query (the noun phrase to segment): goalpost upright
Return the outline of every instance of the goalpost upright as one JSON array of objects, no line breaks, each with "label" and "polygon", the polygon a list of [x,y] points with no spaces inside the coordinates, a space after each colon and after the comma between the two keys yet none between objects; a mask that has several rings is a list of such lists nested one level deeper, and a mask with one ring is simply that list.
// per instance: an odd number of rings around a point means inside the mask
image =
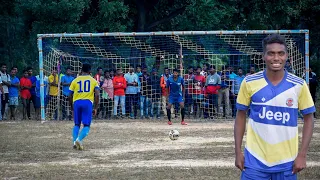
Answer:
[{"label": "goalpost upright", "polygon": [[[74,38],[97,37],[106,37],[110,36],[117,37],[125,37],[153,36],[193,36],[200,35],[198,36],[211,35],[215,35],[219,36],[226,35],[257,35],[261,34],[261,35],[277,33],[280,34],[304,34],[304,63],[302,67],[304,66],[305,74],[305,80],[309,85],[309,72],[308,74],[309,68],[309,30],[245,30],[241,31],[178,31],[156,32],[121,32],[89,33],[68,33],[46,34],[38,34],[37,37],[39,56],[40,83],[40,91],[41,113],[41,120],[44,121],[46,117],[45,112],[45,102],[44,95],[45,97],[44,86],[44,56],[45,56],[43,48],[43,40],[49,38]],[[182,45],[180,44],[181,48],[179,53],[179,57],[180,65],[183,59],[182,49]],[[60,78],[58,78],[59,82],[60,84]],[[59,101],[57,105],[59,105]]]}]

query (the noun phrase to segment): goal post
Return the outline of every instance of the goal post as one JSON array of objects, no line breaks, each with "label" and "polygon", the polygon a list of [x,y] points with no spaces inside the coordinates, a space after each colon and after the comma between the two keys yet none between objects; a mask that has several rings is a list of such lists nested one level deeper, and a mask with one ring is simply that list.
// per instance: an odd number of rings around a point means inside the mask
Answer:
[{"label": "goal post", "polygon": [[[60,86],[61,80],[59,73],[58,89],[59,93],[55,101],[45,102],[46,92],[44,90],[44,79],[50,75],[52,69],[57,69],[63,73],[67,66],[71,68],[75,75],[80,72],[81,67],[83,63],[88,63],[92,65],[92,77],[96,72],[96,68],[100,67],[104,70],[113,70],[118,68],[122,69],[124,73],[128,72],[130,66],[136,67],[143,65],[150,75],[154,73],[161,77],[166,67],[172,72],[173,69],[178,69],[183,77],[188,75],[188,67],[202,67],[207,64],[216,66],[216,71],[223,74],[226,71],[231,74],[230,69],[236,69],[241,67],[246,73],[250,71],[250,67],[254,67],[257,71],[264,69],[264,63],[262,60],[262,39],[268,35],[276,33],[284,36],[286,40],[288,49],[289,57],[293,61],[292,65],[296,75],[302,77],[305,72],[305,81],[309,83],[309,70],[309,30],[249,30],[245,31],[191,31],[145,32],[121,32],[99,33],[71,33],[49,34],[38,34],[39,65],[41,114],[41,121],[52,118],[52,113],[57,113],[59,120],[61,117],[61,110],[65,113],[67,107],[59,107],[66,103]],[[188,111],[193,112],[196,108],[200,116],[215,110],[219,117],[225,117],[226,105],[224,104],[222,114],[219,110],[220,104],[225,102],[225,97],[223,100],[219,99],[219,104],[211,105],[212,102],[206,96],[203,85],[199,90],[200,94],[196,92],[194,81],[192,81],[193,84],[184,85],[190,96],[190,101],[186,102],[189,107]],[[140,100],[146,100],[145,108],[154,110],[153,104],[157,101],[161,101],[161,94],[151,94]],[[107,111],[114,112],[113,101],[103,101],[101,107],[112,106]],[[228,79],[227,87],[231,93],[233,80]],[[139,88],[142,91],[158,87],[150,85],[144,89],[140,84]],[[143,111],[149,112],[139,106],[138,114]],[[230,102],[229,110],[231,111],[234,107]],[[165,111],[161,104],[161,115]],[[51,117],[46,117],[49,111]]]}]

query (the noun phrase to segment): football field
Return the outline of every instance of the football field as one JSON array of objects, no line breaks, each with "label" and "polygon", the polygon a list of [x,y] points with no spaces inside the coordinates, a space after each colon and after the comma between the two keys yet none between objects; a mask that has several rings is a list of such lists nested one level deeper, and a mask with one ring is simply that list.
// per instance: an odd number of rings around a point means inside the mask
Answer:
[{"label": "football field", "polygon": [[[0,122],[0,179],[122,179],[211,179],[230,180],[239,179],[240,171],[234,167],[233,121],[199,121],[189,122],[189,126],[181,126],[177,119],[172,126],[167,125],[165,120],[139,120],[135,121],[125,119],[121,120],[96,120],[92,123],[90,135],[84,140],[84,151],[73,150],[71,132],[73,125],[72,121],[53,121],[42,124],[38,121],[8,121]],[[320,123],[316,122],[307,160],[307,168],[298,175],[299,179],[320,179]],[[177,129],[180,133],[179,139],[175,141],[169,139],[168,134],[171,129]],[[301,123],[299,129],[301,138]]]}]

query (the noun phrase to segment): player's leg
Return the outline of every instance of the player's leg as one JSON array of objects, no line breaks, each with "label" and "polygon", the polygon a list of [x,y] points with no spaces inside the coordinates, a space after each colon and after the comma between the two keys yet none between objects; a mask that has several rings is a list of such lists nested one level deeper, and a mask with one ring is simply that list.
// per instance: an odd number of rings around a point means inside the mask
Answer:
[{"label": "player's leg", "polygon": [[286,171],[277,173],[273,173],[271,179],[272,180],[297,180],[297,174],[292,174],[292,170],[288,170],[290,171]]},{"label": "player's leg", "polygon": [[266,173],[258,171],[248,168],[246,168],[243,172],[242,170],[241,179],[242,180],[270,180],[271,178],[271,173]]},{"label": "player's leg", "polygon": [[81,131],[78,138],[77,137],[76,143],[78,147],[79,150],[83,150],[82,142],[85,137],[89,134],[91,122],[92,120],[92,114],[93,106],[91,101],[89,100],[81,100],[81,112],[78,114],[80,114],[82,118],[81,118],[83,126],[84,126]]},{"label": "player's leg", "polygon": [[182,96],[181,95],[178,99],[179,104],[181,109],[181,125],[187,125],[187,123],[185,123],[184,119],[185,115],[185,111],[184,100]]},{"label": "player's leg", "polygon": [[118,104],[120,97],[118,96],[114,96],[114,114],[113,112],[114,118],[117,118],[117,110]]},{"label": "player's leg", "polygon": [[169,101],[167,106],[167,110],[168,124],[171,125],[172,125],[171,118],[171,112],[172,102],[172,98],[169,97]]},{"label": "player's leg", "polygon": [[125,108],[125,102],[126,96],[124,95],[122,96],[120,96],[120,102],[122,113],[122,117],[125,117],[125,113],[126,109],[125,110],[126,106]]},{"label": "player's leg", "polygon": [[77,148],[76,143],[77,138],[78,138],[81,122],[81,116],[80,111],[81,113],[80,107],[78,102],[76,101],[74,104],[74,125],[72,133],[73,139],[73,148]]}]

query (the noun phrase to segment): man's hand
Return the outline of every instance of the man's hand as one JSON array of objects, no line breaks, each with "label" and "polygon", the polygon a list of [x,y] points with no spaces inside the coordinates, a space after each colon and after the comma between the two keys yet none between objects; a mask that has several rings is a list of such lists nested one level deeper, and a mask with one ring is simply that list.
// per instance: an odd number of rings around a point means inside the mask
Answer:
[{"label": "man's hand", "polygon": [[240,154],[236,154],[235,166],[241,170],[242,172],[244,169],[244,157],[243,153],[238,153]]},{"label": "man's hand", "polygon": [[294,163],[293,168],[293,172],[291,173],[295,174],[299,172],[305,168],[306,168],[306,156],[304,155],[298,154],[298,155],[295,160]]},{"label": "man's hand", "polygon": [[97,112],[97,109],[94,109],[93,112],[93,116],[96,116]]}]

